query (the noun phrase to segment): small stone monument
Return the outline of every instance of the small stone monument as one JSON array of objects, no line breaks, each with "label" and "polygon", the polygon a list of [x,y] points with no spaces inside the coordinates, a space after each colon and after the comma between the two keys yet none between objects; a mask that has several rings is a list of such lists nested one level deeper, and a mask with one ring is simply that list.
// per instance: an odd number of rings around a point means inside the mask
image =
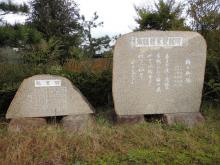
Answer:
[{"label": "small stone monument", "polygon": [[[63,77],[50,75],[37,75],[24,80],[18,90],[11,104],[10,105],[6,115],[6,119],[12,119],[10,123],[13,123],[15,129],[15,123],[26,123],[25,122],[24,118],[28,118],[28,123],[31,124],[30,120],[34,119],[34,122],[37,123],[39,117],[39,122],[42,123],[42,118],[48,117],[59,116],[64,116],[62,120],[63,125],[68,125],[68,128],[70,128],[69,124],[65,123],[66,119],[64,118],[68,118],[68,122],[70,121],[69,117],[70,118],[79,125],[72,125],[72,127],[81,127],[79,122],[74,121],[80,118],[80,122],[87,122],[89,114],[93,113],[92,107],[85,98],[76,87],[73,86],[69,80]],[[76,116],[77,114],[78,118],[70,117],[71,116]],[[81,114],[83,117],[79,118]],[[86,119],[84,116],[88,116]]]},{"label": "small stone monument", "polygon": [[206,43],[202,36],[195,32],[162,31],[146,31],[144,32],[135,32],[124,35],[120,38],[117,41],[113,58],[113,93],[115,109],[119,121],[125,121],[129,119],[143,121],[145,114],[163,114],[166,122],[168,123],[181,122],[190,126],[198,121],[203,120],[203,118],[199,112],[200,108],[202,93],[204,78],[206,59]]}]

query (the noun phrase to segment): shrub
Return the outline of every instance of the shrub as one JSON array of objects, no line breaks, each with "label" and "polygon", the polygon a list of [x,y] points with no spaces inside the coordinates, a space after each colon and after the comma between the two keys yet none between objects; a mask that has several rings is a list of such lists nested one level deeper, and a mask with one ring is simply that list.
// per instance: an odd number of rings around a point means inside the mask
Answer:
[{"label": "shrub", "polygon": [[207,33],[206,38],[207,43],[208,47],[208,51],[206,69],[205,80],[203,94],[203,100],[211,102],[215,104],[220,104],[220,58],[219,54],[220,50],[220,30],[215,30],[217,31],[211,31]]},{"label": "shrub", "polygon": [[75,84],[79,89],[92,105],[96,107],[99,106],[106,106],[111,104],[112,102],[112,74],[110,70],[106,70],[102,72],[97,74],[96,74],[92,72],[87,72],[77,73],[66,71],[65,72],[63,75],[73,82],[74,86]]}]

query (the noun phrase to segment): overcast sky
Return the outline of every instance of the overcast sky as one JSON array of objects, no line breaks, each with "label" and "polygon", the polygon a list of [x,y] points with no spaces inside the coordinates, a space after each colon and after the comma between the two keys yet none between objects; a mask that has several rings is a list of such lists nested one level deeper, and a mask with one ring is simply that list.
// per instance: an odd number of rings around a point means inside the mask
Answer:
[{"label": "overcast sky", "polygon": [[[93,31],[93,35],[97,37],[104,35],[108,35],[112,36],[120,34],[124,34],[130,32],[137,26],[134,20],[136,16],[135,10],[134,9],[134,5],[140,5],[147,1],[148,5],[152,5],[155,0],[74,0],[79,4],[80,14],[85,16],[87,18],[85,19],[90,19],[95,11],[99,16],[99,20],[104,22],[104,26]],[[24,22],[24,21],[26,17],[25,16],[21,16],[19,17],[14,15],[10,15],[6,17],[7,21],[11,23],[18,22]],[[13,2],[20,3],[24,2],[28,2],[30,0],[10,0]],[[0,2],[3,1],[8,1],[6,0],[0,0]]]}]

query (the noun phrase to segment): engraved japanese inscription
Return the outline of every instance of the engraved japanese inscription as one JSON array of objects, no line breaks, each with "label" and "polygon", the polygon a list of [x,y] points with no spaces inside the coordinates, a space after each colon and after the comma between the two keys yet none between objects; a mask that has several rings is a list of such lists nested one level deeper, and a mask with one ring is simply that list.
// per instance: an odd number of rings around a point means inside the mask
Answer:
[{"label": "engraved japanese inscription", "polygon": [[115,49],[113,64],[113,94],[116,113],[119,115],[156,114],[183,112],[198,112],[200,107],[204,76],[206,57],[206,44],[203,38],[198,33],[190,32],[177,32],[148,31],[144,32],[136,32],[125,35],[118,39]]}]

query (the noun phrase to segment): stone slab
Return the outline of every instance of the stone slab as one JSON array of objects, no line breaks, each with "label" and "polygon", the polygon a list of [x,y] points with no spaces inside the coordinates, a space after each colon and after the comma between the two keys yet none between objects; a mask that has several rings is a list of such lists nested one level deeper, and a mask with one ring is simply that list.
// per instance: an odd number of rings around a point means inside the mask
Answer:
[{"label": "stone slab", "polygon": [[175,124],[180,123],[187,126],[187,127],[191,128],[195,126],[200,123],[204,122],[205,120],[201,113],[200,112],[196,112],[194,113],[181,113],[169,114],[165,114],[163,115],[163,119],[166,124],[171,125]]},{"label": "stone slab", "polygon": [[25,79],[20,86],[13,100],[10,105],[6,115],[7,119],[15,118],[34,117],[39,117],[60,116],[82,114],[87,114],[94,113],[91,106],[86,99],[75,86],[73,86],[71,82],[67,79],[63,77],[50,75],[37,75],[32,77]]},{"label": "stone slab", "polygon": [[201,101],[204,78],[206,59],[206,43],[202,36],[195,32],[163,31],[145,31],[143,32],[135,32],[124,35],[118,39],[115,47],[113,59],[113,94],[115,109],[117,115],[131,115],[154,114],[174,113],[195,112],[199,112]]},{"label": "stone slab", "polygon": [[144,115],[124,115],[122,116],[116,116],[116,120],[117,124],[132,124],[141,123],[145,122],[145,118]]},{"label": "stone slab", "polygon": [[72,132],[81,131],[83,131],[89,128],[91,129],[93,125],[93,120],[92,116],[88,114],[83,114],[85,115],[74,115],[62,117],[64,118],[61,121],[61,122],[65,130]]},{"label": "stone slab", "polygon": [[42,118],[18,118],[16,119],[11,119],[9,123],[8,130],[8,131],[13,132],[27,132],[35,130],[42,127],[46,125],[47,123],[46,119]]}]

